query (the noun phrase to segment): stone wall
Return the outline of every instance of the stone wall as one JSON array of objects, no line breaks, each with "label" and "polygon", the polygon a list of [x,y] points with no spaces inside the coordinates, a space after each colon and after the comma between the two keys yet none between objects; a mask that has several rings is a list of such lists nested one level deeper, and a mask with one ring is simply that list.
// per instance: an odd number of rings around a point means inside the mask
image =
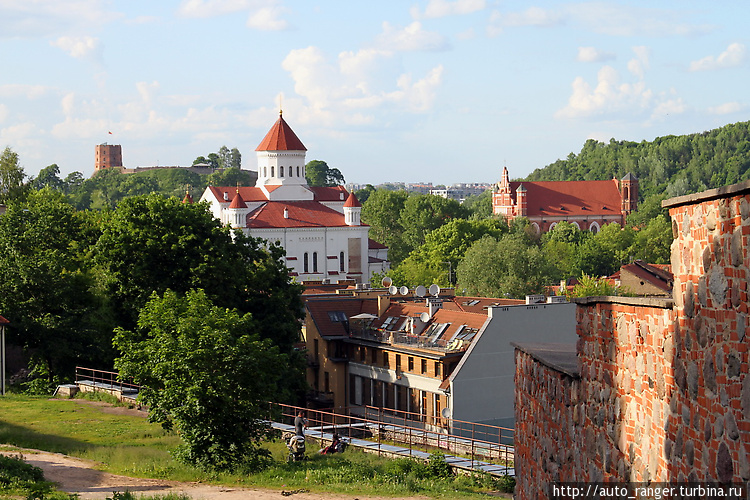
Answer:
[{"label": "stone wall", "polygon": [[579,338],[576,348],[580,379],[563,373],[534,358],[534,349],[519,345],[516,354],[516,454],[517,498],[540,498],[551,481],[741,481],[750,479],[750,383],[747,333],[750,220],[750,182],[726,188],[667,201],[673,221],[672,268],[675,276],[674,300],[597,297],[578,300],[577,331]]}]

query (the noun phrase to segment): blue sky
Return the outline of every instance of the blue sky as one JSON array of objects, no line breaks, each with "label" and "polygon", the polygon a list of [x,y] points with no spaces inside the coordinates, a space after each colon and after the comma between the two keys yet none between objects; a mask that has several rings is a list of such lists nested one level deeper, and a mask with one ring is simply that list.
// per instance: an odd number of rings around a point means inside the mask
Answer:
[{"label": "blue sky", "polygon": [[241,150],[244,168],[255,169],[255,149],[277,117],[280,100],[287,120],[308,149],[307,160],[320,159],[341,170],[348,182],[494,182],[505,164],[514,178],[579,151],[586,139],[650,140],[658,136],[699,132],[750,118],[749,7],[745,1],[538,2],[485,0],[343,1],[255,0],[0,0],[0,146],[14,148],[29,176],[56,162],[64,175],[78,169],[87,177],[93,172],[94,145],[104,142],[122,145],[125,166],[184,165],[225,145]]}]

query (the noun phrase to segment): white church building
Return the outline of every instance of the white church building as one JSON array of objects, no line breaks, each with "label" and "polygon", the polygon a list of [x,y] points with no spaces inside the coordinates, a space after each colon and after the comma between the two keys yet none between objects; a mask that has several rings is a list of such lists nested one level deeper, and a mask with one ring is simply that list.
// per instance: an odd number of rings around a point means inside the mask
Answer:
[{"label": "white church building", "polygon": [[374,273],[381,273],[388,270],[387,249],[368,238],[369,227],[360,222],[361,206],[354,193],[348,193],[343,186],[327,187],[310,187],[305,179],[306,148],[280,114],[279,118],[256,149],[258,162],[258,179],[255,187],[207,187],[200,200],[209,202],[213,214],[225,224],[243,231],[247,236],[260,237],[272,242],[278,242],[286,251],[286,261],[292,275],[298,281],[329,280],[333,283],[343,279],[354,280],[359,283],[369,282]]}]

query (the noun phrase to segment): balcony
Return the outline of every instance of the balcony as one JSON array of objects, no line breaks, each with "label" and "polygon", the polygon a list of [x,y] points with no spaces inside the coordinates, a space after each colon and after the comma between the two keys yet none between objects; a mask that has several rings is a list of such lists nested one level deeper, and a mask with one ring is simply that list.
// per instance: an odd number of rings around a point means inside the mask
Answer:
[{"label": "balcony", "polygon": [[371,329],[366,329],[358,331],[354,330],[350,333],[350,337],[353,338],[408,348],[422,349],[447,353],[462,352],[468,349],[471,341],[450,341],[442,339],[430,340],[428,336],[422,335],[415,335],[399,331],[382,331]]}]

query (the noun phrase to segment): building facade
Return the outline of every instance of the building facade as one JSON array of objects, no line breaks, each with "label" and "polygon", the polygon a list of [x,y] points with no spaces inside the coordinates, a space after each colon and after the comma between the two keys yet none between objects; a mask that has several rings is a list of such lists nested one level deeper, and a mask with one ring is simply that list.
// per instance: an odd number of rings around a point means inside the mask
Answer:
[{"label": "building facade", "polygon": [[580,229],[597,233],[604,225],[615,222],[624,226],[626,216],[637,209],[638,193],[638,180],[632,174],[628,174],[620,180],[613,179],[608,181],[578,181],[510,182],[507,170],[504,166],[501,179],[493,188],[493,214],[502,215],[509,221],[517,217],[526,217],[538,233],[546,232],[554,228],[557,223],[565,221],[575,225]]},{"label": "building facade", "polygon": [[374,273],[389,270],[389,264],[381,247],[370,250],[369,227],[361,222],[361,205],[354,194],[347,192],[343,186],[327,187],[308,186],[305,176],[305,147],[281,115],[256,149],[258,160],[258,179],[254,187],[229,187],[209,186],[199,200],[209,202],[213,215],[224,223],[249,235],[280,244],[286,251],[286,259],[291,275],[302,281],[352,279],[358,282],[368,282]]},{"label": "building facade", "polygon": [[95,145],[95,167],[94,171],[95,175],[99,171],[106,168],[121,168],[123,165],[121,145],[110,145],[106,143]]}]

